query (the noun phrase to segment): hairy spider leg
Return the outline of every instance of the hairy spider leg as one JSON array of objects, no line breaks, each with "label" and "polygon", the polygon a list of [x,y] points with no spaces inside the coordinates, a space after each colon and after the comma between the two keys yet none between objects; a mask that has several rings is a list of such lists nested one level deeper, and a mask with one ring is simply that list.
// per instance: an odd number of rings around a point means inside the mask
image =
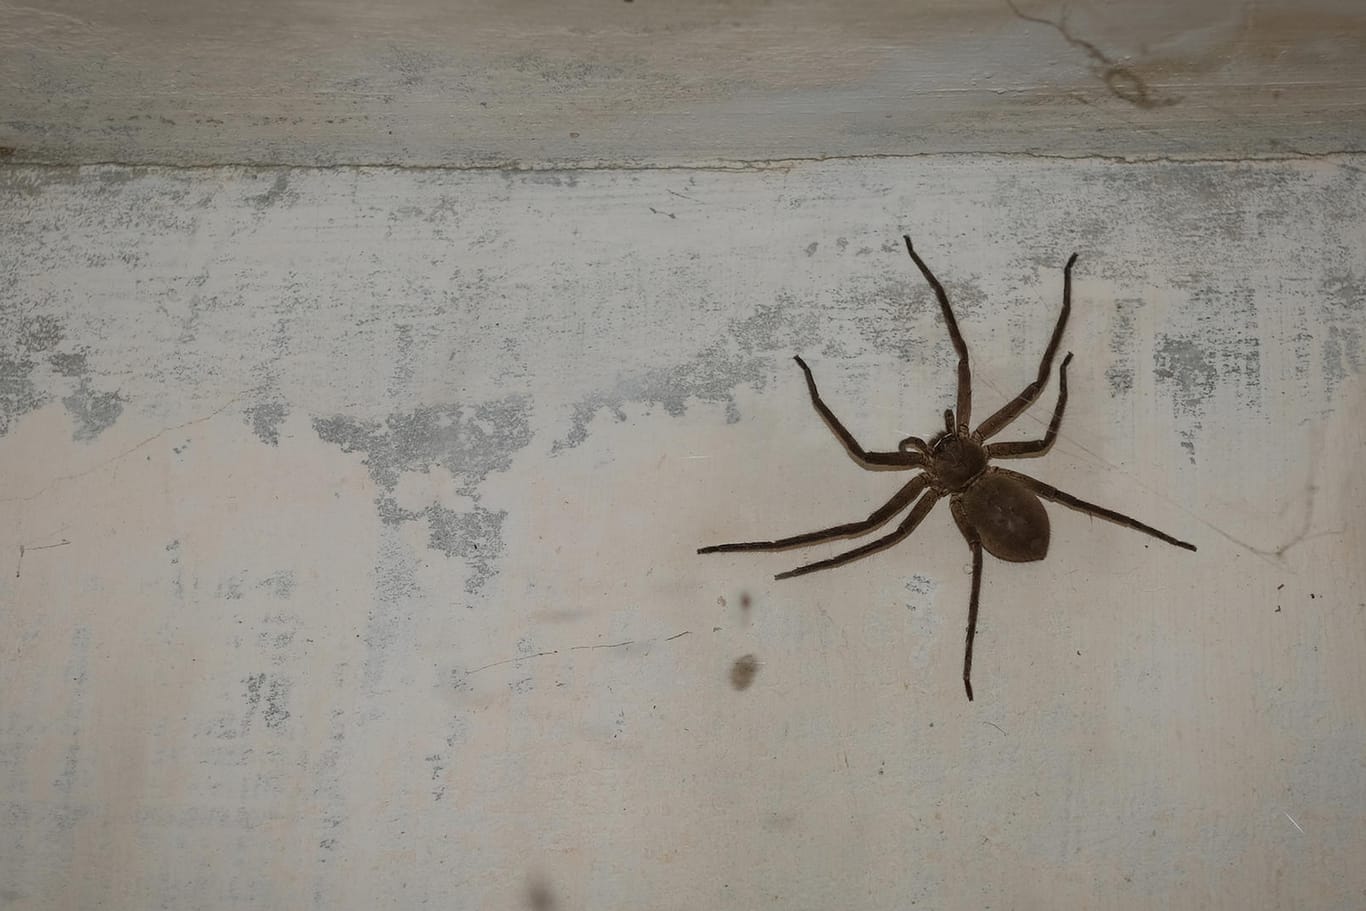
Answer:
[{"label": "hairy spider leg", "polygon": [[793,358],[804,372],[812,403],[852,457],[866,468],[874,470],[886,468],[903,469],[923,466],[925,459],[918,454],[904,450],[896,452],[875,452],[865,450],[823,401],[819,393],[811,370],[799,355]]},{"label": "hairy spider leg", "polygon": [[993,470],[1010,477],[1018,481],[1040,496],[1083,513],[1110,521],[1116,524],[1137,530],[1170,544],[1192,551],[1197,551],[1196,545],[1183,541],[1121,513],[1083,500],[1059,490],[1051,485],[1024,474],[995,466]]},{"label": "hairy spider leg", "polygon": [[963,672],[963,680],[968,700],[972,702],[974,698],[970,677],[979,607],[981,580],[983,565],[983,548],[978,534],[968,521],[964,512],[959,498],[955,497],[950,502],[951,512],[955,521],[969,546],[972,558],[972,580],[966,633]]},{"label": "hairy spider leg", "polygon": [[1067,377],[1066,370],[1074,355],[1070,351],[1064,358],[1059,371],[1059,396],[1052,416],[1044,437],[1038,440],[989,443],[985,447],[988,460],[996,458],[1014,458],[1035,456],[1045,453],[1053,444],[1058,434],[1068,396]]},{"label": "hairy spider leg", "polygon": [[893,532],[855,549],[831,558],[802,566],[775,576],[777,581],[839,566],[875,552],[888,548],[909,536],[926,516],[941,497],[940,493],[931,489],[916,503],[907,516]]},{"label": "hairy spider leg", "polygon": [[840,538],[861,535],[880,527],[914,500],[930,484],[927,475],[920,474],[915,476],[885,504],[869,515],[867,519],[812,532],[764,542],[742,542],[703,547],[698,550],[699,554],[725,552],[779,550]]},{"label": "hairy spider leg", "polygon": [[[958,426],[965,429],[970,425],[971,402],[971,378],[967,347],[951,308],[947,295],[942,285],[914,249],[909,235],[902,235],[909,254],[936,295],[953,345],[958,355],[956,396],[957,402],[956,417]],[[950,434],[954,430],[950,426]]]},{"label": "hairy spider leg", "polygon": [[1016,419],[1036,400],[1046,383],[1053,359],[1060,343],[1071,308],[1071,274],[1078,254],[1074,252],[1068,260],[1064,270],[1064,284],[1062,309],[1050,340],[1042,359],[1036,379],[1017,396],[981,423],[975,433],[983,440],[989,439]]}]

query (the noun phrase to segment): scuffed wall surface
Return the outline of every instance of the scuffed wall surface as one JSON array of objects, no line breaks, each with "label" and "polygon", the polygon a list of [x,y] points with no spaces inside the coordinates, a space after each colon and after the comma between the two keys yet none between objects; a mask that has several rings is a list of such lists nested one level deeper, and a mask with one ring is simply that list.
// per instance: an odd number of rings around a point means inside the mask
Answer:
[{"label": "scuffed wall surface", "polygon": [[175,0],[34,0],[0,7],[0,152],[22,162],[158,164],[409,165],[474,167],[686,164],[964,152],[1133,157],[1224,157],[1316,155],[1366,150],[1366,12],[1357,0],[1145,0],[1139,3],[1092,0],[830,0],[663,2],[656,0],[403,0],[225,4]]},{"label": "scuffed wall surface", "polygon": [[[0,708],[0,906],[11,907],[627,908],[1350,907],[1366,901],[1366,710],[1361,371],[1366,275],[1361,160],[1249,165],[927,158],[748,171],[669,170],[526,173],[389,170],[181,170],[4,168],[0,174]],[[965,702],[958,677],[968,590],[967,551],[942,507],[907,544],[839,571],[778,583],[772,574],[837,550],[697,557],[698,545],[805,530],[863,517],[901,482],[851,463],[812,410],[792,354],[806,357],[834,410],[869,447],[933,431],[952,395],[952,355],[932,299],[899,244],[907,229],[951,293],[973,355],[982,414],[1031,379],[1056,314],[1065,257],[1078,250],[1070,404],[1057,447],[1023,470],[1197,542],[1197,555],[1052,507],[1054,547],[1044,564],[987,563],[975,677],[978,702]],[[1051,388],[1018,430],[1038,436],[1053,402]]]}]

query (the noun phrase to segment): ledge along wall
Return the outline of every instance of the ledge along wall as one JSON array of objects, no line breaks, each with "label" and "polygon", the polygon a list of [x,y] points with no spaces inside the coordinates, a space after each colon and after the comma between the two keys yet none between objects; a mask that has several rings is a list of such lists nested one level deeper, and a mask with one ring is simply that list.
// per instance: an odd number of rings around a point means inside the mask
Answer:
[{"label": "ledge along wall", "polygon": [[[1366,177],[1366,21],[1357,3],[730,2],[87,4],[45,1],[0,9],[0,721],[0,908],[640,909],[1347,908],[1366,903],[1366,467]],[[850,540],[777,554],[696,555],[701,545],[780,536],[861,519],[894,494],[906,475],[860,470],[812,408],[794,354],[805,358],[830,406],[869,449],[935,433],[954,397],[954,356],[932,293],[905,254],[908,232],[951,296],[972,356],[975,412],[984,417],[1033,379],[1061,303],[1062,265],[1076,251],[1067,412],[1052,452],[1011,466],[1196,543],[1193,554],[1050,503],[1052,545],[1043,563],[986,561],[971,704],[960,679],[971,557],[943,504],[907,542],[841,569],[775,583],[774,574],[858,544]],[[1000,438],[1040,437],[1057,396],[1056,368],[1037,405]]]}]

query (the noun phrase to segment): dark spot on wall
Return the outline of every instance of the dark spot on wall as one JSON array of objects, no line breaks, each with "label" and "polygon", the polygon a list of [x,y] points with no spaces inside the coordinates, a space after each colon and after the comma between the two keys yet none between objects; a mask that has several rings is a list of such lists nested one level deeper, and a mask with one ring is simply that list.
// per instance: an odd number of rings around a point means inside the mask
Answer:
[{"label": "dark spot on wall", "polygon": [[747,592],[741,593],[740,602],[740,607],[744,610],[748,610],[752,604],[751,596]]},{"label": "dark spot on wall", "polygon": [[123,401],[118,393],[98,392],[93,389],[87,377],[82,377],[76,390],[71,394],[62,398],[63,404],[75,423],[73,438],[79,441],[90,441],[116,422],[123,409]]},{"label": "dark spot on wall", "polygon": [[754,654],[747,654],[735,660],[731,668],[729,675],[731,686],[738,691],[743,691],[749,688],[753,682],[759,669],[759,662]]},{"label": "dark spot on wall", "polygon": [[539,879],[534,879],[529,883],[526,898],[526,907],[532,911],[554,911],[556,904],[554,896],[547,883]]},{"label": "dark spot on wall", "polygon": [[265,402],[250,406],[245,411],[245,416],[255,435],[263,442],[273,446],[278,446],[279,438],[279,428],[288,414],[288,407],[282,402]]}]

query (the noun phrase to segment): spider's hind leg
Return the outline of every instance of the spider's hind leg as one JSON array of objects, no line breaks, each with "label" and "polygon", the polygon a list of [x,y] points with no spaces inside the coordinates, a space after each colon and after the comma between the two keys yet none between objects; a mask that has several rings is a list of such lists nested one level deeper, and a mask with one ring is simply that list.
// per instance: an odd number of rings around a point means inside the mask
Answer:
[{"label": "spider's hind leg", "polygon": [[1051,485],[1021,473],[998,467],[995,470],[1018,481],[1039,496],[1083,513],[1110,521],[1116,524],[1139,531],[1170,544],[1192,551],[1198,550],[1195,545],[1175,538],[1168,534],[1124,514],[1093,503],[1088,502],[1059,490]]},{"label": "spider's hind leg", "polygon": [[971,680],[971,669],[978,614],[983,562],[981,541],[976,531],[971,527],[957,497],[950,502],[951,511],[955,521],[969,546],[972,557],[972,581],[967,625],[963,671],[963,680],[968,700],[972,702],[974,698]]}]

